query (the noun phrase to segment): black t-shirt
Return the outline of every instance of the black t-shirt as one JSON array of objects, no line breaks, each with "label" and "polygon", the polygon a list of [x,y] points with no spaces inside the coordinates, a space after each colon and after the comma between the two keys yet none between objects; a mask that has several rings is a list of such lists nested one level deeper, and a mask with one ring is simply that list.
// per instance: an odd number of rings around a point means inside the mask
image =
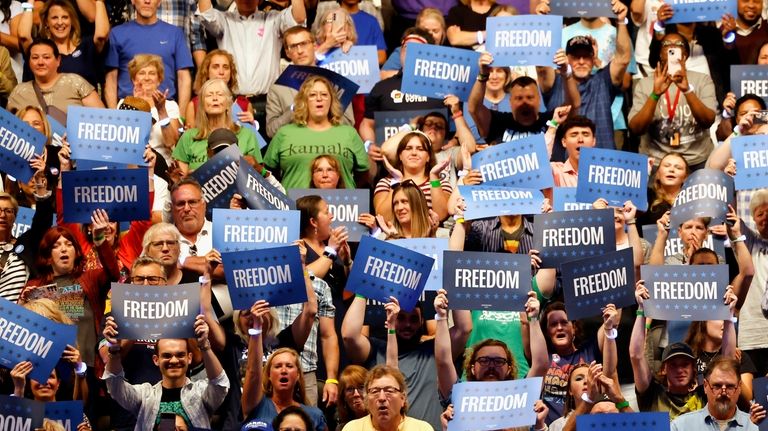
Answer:
[{"label": "black t-shirt", "polygon": [[373,88],[370,93],[365,99],[365,112],[364,117],[370,119],[374,119],[374,113],[382,111],[434,110],[440,110],[445,109],[442,100],[416,95],[408,94],[400,91],[402,80],[402,71],[396,75],[387,79],[378,82]]},{"label": "black t-shirt", "polygon": [[486,30],[486,20],[490,15],[493,8],[491,8],[485,13],[481,14],[474,11],[470,7],[463,4],[458,4],[450,9],[446,21],[446,28],[454,25],[459,26],[462,31],[470,31],[474,32]]},{"label": "black t-shirt", "polygon": [[488,134],[485,138],[486,142],[494,144],[521,139],[529,136],[546,132],[547,127],[546,122],[551,119],[553,115],[553,111],[548,111],[544,113],[540,113],[535,122],[529,126],[525,126],[517,122],[510,112],[489,111],[491,116]]}]

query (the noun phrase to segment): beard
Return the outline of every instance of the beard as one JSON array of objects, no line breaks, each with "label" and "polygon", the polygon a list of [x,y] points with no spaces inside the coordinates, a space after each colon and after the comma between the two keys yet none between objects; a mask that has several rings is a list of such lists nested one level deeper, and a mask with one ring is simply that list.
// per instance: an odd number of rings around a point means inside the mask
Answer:
[{"label": "beard", "polygon": [[717,416],[721,418],[729,418],[732,412],[733,406],[729,398],[718,397],[713,404],[714,410]]}]

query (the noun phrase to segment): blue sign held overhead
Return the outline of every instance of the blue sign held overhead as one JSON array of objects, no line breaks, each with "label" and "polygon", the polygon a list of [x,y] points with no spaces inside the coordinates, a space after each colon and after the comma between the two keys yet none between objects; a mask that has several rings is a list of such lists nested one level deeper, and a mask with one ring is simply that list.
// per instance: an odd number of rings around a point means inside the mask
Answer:
[{"label": "blue sign held overhead", "polygon": [[542,261],[541,266],[547,268],[556,267],[564,262],[591,257],[601,256],[616,250],[613,209],[573,211],[566,213],[553,213],[534,215],[534,249],[539,250]]},{"label": "blue sign held overhead", "polygon": [[229,208],[229,202],[232,197],[237,191],[237,179],[240,168],[239,166],[242,155],[237,145],[230,145],[213,156],[191,174],[192,177],[196,179],[201,186],[203,199],[206,201],[206,218],[211,219],[213,208]]},{"label": "blue sign held overhead", "polygon": [[149,199],[149,182],[147,169],[134,169],[97,170],[87,171],[68,171],[62,173],[62,189],[64,209],[64,220],[69,223],[90,223],[93,210],[102,209],[106,210],[111,221],[149,220],[150,216]]},{"label": "blue sign held overhead", "polygon": [[472,155],[472,168],[479,170],[482,176],[484,185],[503,186],[516,188],[543,189],[554,187],[554,181],[543,133],[493,146]]},{"label": "blue sign held overhead", "polygon": [[376,83],[380,80],[380,76],[377,47],[374,45],[365,45],[361,46],[352,46],[346,54],[340,49],[335,49],[326,55],[325,60],[319,64],[320,67],[334,72],[349,79],[359,86],[357,94],[368,94]]},{"label": "blue sign held overhead", "polygon": [[730,65],[730,88],[737,98],[739,98],[747,94],[752,94],[759,95],[768,104],[768,66],[764,65]]},{"label": "blue sign held overhead", "polygon": [[493,430],[520,427],[527,427],[536,423],[536,414],[534,410],[534,403],[539,399],[542,385],[542,376],[523,379],[488,382],[468,382],[458,383],[453,386],[452,397],[454,408],[454,417],[448,424],[448,431],[464,431]]},{"label": "blue sign held overhead", "polygon": [[443,252],[448,249],[448,238],[411,238],[407,239],[390,240],[388,242],[420,253],[425,256],[434,259],[434,263],[427,282],[425,286],[425,291],[435,291],[443,288]]},{"label": "blue sign held overhead", "polygon": [[724,223],[729,205],[735,206],[734,181],[730,176],[719,170],[711,169],[700,169],[688,176],[674,202],[670,212],[670,225],[676,227],[687,221],[695,218],[706,217],[712,218],[711,225]]},{"label": "blue sign held overhead", "polygon": [[502,215],[520,215],[537,214],[541,212],[544,197],[541,191],[530,189],[519,189],[507,187],[480,185],[472,186],[458,186],[461,194],[466,204],[464,215],[465,220],[471,220]]},{"label": "blue sign held overhead", "polygon": [[577,188],[575,187],[553,187],[553,201],[552,205],[555,212],[571,211],[592,209],[592,203],[578,202],[576,198]]},{"label": "blue sign held overhead", "polygon": [[617,309],[635,304],[635,285],[633,253],[632,247],[622,250],[594,257],[566,262],[559,265],[562,276],[564,297],[569,319],[579,319],[601,315],[603,307],[607,304],[614,304]]},{"label": "blue sign held overhead", "polygon": [[112,283],[112,313],[118,325],[118,339],[137,340],[168,338],[193,338],[195,317],[200,313],[200,286],[197,282],[171,286],[137,285],[116,283]]},{"label": "blue sign held overhead", "polygon": [[731,317],[728,307],[723,303],[725,292],[729,282],[727,265],[642,265],[641,270],[641,276],[649,293],[650,297],[644,301],[644,309],[647,317],[660,320],[700,321],[709,320],[725,320]]},{"label": "blue sign held overhead", "polygon": [[282,192],[271,184],[254,169],[245,159],[241,157],[240,162],[240,167],[237,174],[236,187],[237,192],[244,198],[249,208],[253,209],[268,210],[284,210],[295,209],[295,203]]},{"label": "blue sign held overhead", "polygon": [[550,15],[558,15],[564,17],[594,18],[605,17],[615,17],[610,0],[551,0],[550,5]]},{"label": "blue sign held overhead", "polygon": [[403,77],[401,89],[404,93],[413,94],[442,99],[449,95],[454,95],[463,101],[467,101],[479,71],[478,61],[480,53],[470,50],[426,44],[413,44],[408,47],[403,73]]},{"label": "blue sign held overhead", "polygon": [[69,106],[67,114],[67,138],[71,146],[72,158],[77,160],[81,159],[144,165],[143,153],[148,142],[152,125],[152,118],[149,112]]},{"label": "blue sign held overhead", "polygon": [[375,299],[384,303],[389,302],[390,295],[399,299],[401,310],[412,311],[426,284],[434,264],[434,259],[425,256],[420,253],[383,241],[378,240],[371,237],[363,237],[347,280],[346,289],[371,299]]},{"label": "blue sign held overhead", "polygon": [[34,430],[42,427],[44,422],[44,415],[46,403],[19,397],[0,395],[0,426],[3,431],[30,430]]},{"label": "blue sign held overhead", "polygon": [[282,245],[287,245],[299,239],[300,214],[298,210],[283,211],[261,210],[233,210],[216,208],[213,212],[213,247],[221,252],[232,252],[267,248]]},{"label": "blue sign held overhead", "polygon": [[305,283],[299,250],[297,246],[287,246],[257,250],[222,253],[222,258],[225,271],[225,275],[233,308],[237,310],[249,309],[257,300],[264,299],[272,306],[276,306],[307,302],[307,296]]},{"label": "blue sign held overhead", "polygon": [[359,85],[347,78],[333,71],[319,67],[307,66],[289,65],[278,78],[275,83],[299,90],[301,86],[308,77],[315,75],[323,76],[331,82],[334,86],[343,109],[346,109],[359,89]]},{"label": "blue sign held overhead", "polygon": [[555,53],[561,47],[562,31],[562,17],[553,15],[519,15],[506,17],[489,17],[486,22],[486,30],[487,34],[486,49],[494,58],[493,66],[528,66],[532,65],[547,66],[552,66]]},{"label": "blue sign held overhead", "polygon": [[735,190],[741,190],[759,189],[768,187],[768,139],[763,135],[753,135],[751,136],[739,136],[731,140],[732,156],[736,162]]},{"label": "blue sign held overhead", "polygon": [[678,23],[686,23],[716,21],[721,20],[724,14],[730,14],[733,16],[737,16],[736,0],[709,0],[693,2],[686,0],[670,0],[666,3],[672,6],[674,13],[673,17],[666,21],[667,24]]},{"label": "blue sign held overhead", "polygon": [[80,423],[84,422],[83,409],[83,401],[59,401],[55,402],[45,402],[45,418],[59,423],[68,431],[76,431]]},{"label": "blue sign held overhead", "polygon": [[288,196],[292,199],[297,200],[302,196],[317,195],[323,198],[327,202],[330,213],[334,216],[333,226],[345,226],[349,235],[349,241],[354,242],[358,242],[361,237],[369,234],[367,227],[357,222],[361,214],[370,212],[370,189],[292,189],[288,191]]},{"label": "blue sign held overhead", "polygon": [[4,109],[0,108],[0,151],[0,171],[4,172],[25,183],[29,182],[34,173],[29,164],[36,154],[41,153],[45,147],[46,137],[14,115]]},{"label": "blue sign held overhead", "polygon": [[648,157],[644,155],[608,149],[582,147],[580,151],[578,169],[578,182],[576,198],[580,202],[593,202],[600,198],[607,200],[610,206],[623,207],[625,201],[631,200],[638,210],[643,211],[647,210]]},{"label": "blue sign held overhead", "polygon": [[622,429],[636,431],[670,431],[670,421],[669,412],[633,412],[631,413],[599,414],[586,414],[576,416],[576,429],[581,430],[611,430]]},{"label": "blue sign held overhead", "polygon": [[470,252],[462,251],[445,251],[444,256],[444,267],[443,275],[444,283],[452,309],[471,310],[522,311],[528,298],[527,294],[531,289],[530,257],[526,255],[503,253]]}]

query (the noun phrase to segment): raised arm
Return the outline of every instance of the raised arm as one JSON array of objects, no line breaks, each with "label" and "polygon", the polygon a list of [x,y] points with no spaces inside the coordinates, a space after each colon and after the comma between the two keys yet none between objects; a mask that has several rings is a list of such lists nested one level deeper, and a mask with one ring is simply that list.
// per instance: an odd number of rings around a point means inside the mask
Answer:
[{"label": "raised arm", "polygon": [[644,352],[645,338],[646,338],[645,317],[643,311],[643,301],[649,297],[648,291],[644,284],[644,280],[637,280],[635,295],[638,305],[637,316],[632,331],[629,347],[629,354],[632,367],[636,391],[641,394],[645,392],[650,386],[652,378],[652,373],[648,362]]},{"label": "raised arm", "polygon": [[735,294],[738,300],[734,307],[739,310],[743,305],[753,278],[755,273],[755,269],[750,251],[747,247],[745,241],[742,237],[741,228],[741,221],[738,217],[733,207],[729,205],[729,211],[727,215],[726,229],[732,249],[736,258],[739,271],[731,283]]},{"label": "raised arm", "polygon": [[258,300],[251,308],[252,326],[249,330],[248,356],[241,400],[241,404],[243,415],[247,417],[250,413],[261,401],[264,395],[262,381],[263,376],[262,372],[263,354],[262,327],[263,319],[269,312],[269,306],[265,300]]},{"label": "raised arm", "polygon": [[358,364],[362,363],[369,357],[371,346],[369,339],[362,332],[366,307],[366,299],[360,295],[356,295],[349,307],[343,321],[341,330],[343,342],[350,362]]},{"label": "raised arm", "polygon": [[525,310],[526,317],[529,322],[528,327],[530,344],[531,366],[526,377],[545,376],[549,363],[549,359],[546,341],[543,334],[539,319],[540,304],[534,291],[528,291],[529,298],[526,303]]},{"label": "raised arm", "polygon": [[105,4],[103,0],[97,0],[95,3],[95,20],[93,40],[97,52],[101,53],[103,50],[108,40],[110,30],[110,26],[107,12]]},{"label": "raised arm", "polygon": [[305,5],[304,0],[291,0],[291,11],[293,18],[297,24],[301,25],[305,24],[307,17],[306,9]]},{"label": "raised arm", "polygon": [[443,289],[439,289],[434,302],[434,306],[436,313],[437,326],[434,345],[438,387],[441,398],[446,399],[450,396],[451,391],[454,384],[458,379],[457,373],[453,361],[453,357],[448,322],[448,305],[447,292]]},{"label": "raised arm", "polygon": [[396,327],[397,317],[400,311],[399,301],[394,297],[390,297],[390,302],[384,305],[386,316],[387,339],[386,354],[386,365],[391,367],[398,368],[399,366],[399,352],[396,331]]},{"label": "raised arm", "polygon": [[657,234],[655,242],[654,242],[649,261],[649,265],[663,265],[665,260],[664,256],[664,252],[669,232],[670,212],[668,211],[657,220]]},{"label": "raised arm", "polygon": [[631,40],[629,34],[625,21],[627,16],[628,10],[627,6],[623,4],[620,0],[612,0],[612,7],[617,19],[617,28],[616,51],[610,65],[610,75],[613,84],[618,86],[622,83],[628,66],[631,60],[632,52]]},{"label": "raised arm", "polygon": [[598,330],[598,345],[602,353],[603,361],[603,370],[605,374],[612,377],[616,375],[616,370],[618,357],[617,353],[616,342],[617,330],[620,319],[620,311],[616,308],[614,304],[607,304],[603,311],[603,324]]},{"label": "raised arm", "polygon": [[468,109],[476,124],[479,136],[486,138],[489,132],[491,116],[490,111],[483,103],[485,97],[486,85],[490,72],[490,65],[493,61],[493,57],[488,53],[482,53],[479,59],[480,73],[472,88],[468,102]]},{"label": "raised arm", "polygon": [[304,264],[306,253],[306,249],[302,241],[297,241],[293,244],[298,246],[302,261],[307,300],[303,305],[302,311],[291,324],[291,330],[295,343],[300,346],[304,345],[309,337],[310,333],[318,312],[318,301],[314,286],[314,282],[325,283],[321,279],[317,279],[309,273]]}]

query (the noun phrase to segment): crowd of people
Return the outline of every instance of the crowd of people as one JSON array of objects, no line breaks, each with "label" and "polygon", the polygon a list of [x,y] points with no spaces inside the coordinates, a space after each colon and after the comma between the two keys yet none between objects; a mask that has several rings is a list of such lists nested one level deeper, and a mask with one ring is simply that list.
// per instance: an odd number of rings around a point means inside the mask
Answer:
[{"label": "crowd of people", "polygon": [[[485,49],[487,18],[553,12],[549,0],[531,0],[523,10],[491,0],[436,1],[302,0],[52,0],[28,2],[0,0],[0,105],[46,137],[46,146],[29,162],[34,177],[26,184],[0,171],[0,296],[58,323],[77,325],[76,343],[68,346],[46,382],[29,378],[34,365],[26,360],[0,370],[0,394],[46,402],[83,400],[84,413],[77,430],[174,430],[379,431],[446,430],[457,411],[452,396],[455,383],[544,378],[530,430],[574,430],[579,415],[625,412],[669,412],[672,430],[708,428],[755,430],[765,416],[765,400],[755,400],[753,381],[768,374],[768,189],[739,190],[721,225],[701,216],[670,226],[670,211],[688,176],[704,167],[737,175],[731,140],[741,136],[768,134],[768,111],[763,97],[730,87],[731,65],[768,65],[768,4],[757,0],[735,0],[737,13],[713,22],[670,23],[675,7],[657,0],[612,0],[610,17],[564,17],[562,45],[548,66],[499,66]],[[377,239],[447,238],[449,250],[529,255],[533,280],[523,310],[461,310],[449,304],[450,285],[424,295],[412,311],[402,310],[396,296],[384,305],[353,293],[347,283],[358,247],[345,227],[336,225],[329,203],[313,193],[297,199],[299,248],[307,302],[276,307],[261,298],[246,309],[228,310],[221,296],[225,270],[202,188],[191,174],[224,149],[234,145],[253,169],[277,189],[369,189],[371,210],[357,220]],[[534,244],[533,214],[467,219],[459,186],[481,186],[484,176],[472,166],[472,155],[493,146],[537,135],[545,138],[555,188],[578,186],[580,149],[594,147],[648,155],[647,211],[630,201],[613,208],[616,250],[632,249],[636,304],[622,309],[606,301],[599,317],[570,320],[559,268],[544,267]],[[124,224],[112,222],[108,211],[96,210],[87,224],[65,222],[61,175],[79,168],[65,135],[54,140],[53,121],[66,125],[69,106],[142,111],[152,114],[151,132],[143,155],[149,180],[150,218]],[[728,265],[731,279],[723,299],[732,318],[692,322],[664,321],[645,316],[644,301],[650,298],[639,268],[646,265]],[[199,282],[201,307],[190,339],[125,340],[112,311],[111,284],[116,282],[157,287]],[[452,95],[439,99],[401,92],[406,55],[413,44],[432,44],[479,51],[479,72],[466,101]],[[320,74],[308,76],[298,89],[276,80],[289,64],[317,69],[337,50],[344,56],[353,46],[374,46],[381,77],[368,94],[358,94],[345,107],[335,84]],[[376,112],[424,111],[381,140]],[[21,207],[35,209],[30,228],[20,234],[14,226]],[[61,307],[51,290],[65,291],[78,307]],[[545,188],[541,213],[553,212],[554,190]],[[233,194],[228,208],[248,209],[244,196]],[[670,227],[681,243],[680,251],[669,253]],[[601,198],[590,204],[595,209],[612,208]],[[651,225],[656,238],[644,238],[642,227]],[[63,429],[55,421],[45,420],[45,430]],[[713,242],[726,242],[721,252],[705,247]]]}]

